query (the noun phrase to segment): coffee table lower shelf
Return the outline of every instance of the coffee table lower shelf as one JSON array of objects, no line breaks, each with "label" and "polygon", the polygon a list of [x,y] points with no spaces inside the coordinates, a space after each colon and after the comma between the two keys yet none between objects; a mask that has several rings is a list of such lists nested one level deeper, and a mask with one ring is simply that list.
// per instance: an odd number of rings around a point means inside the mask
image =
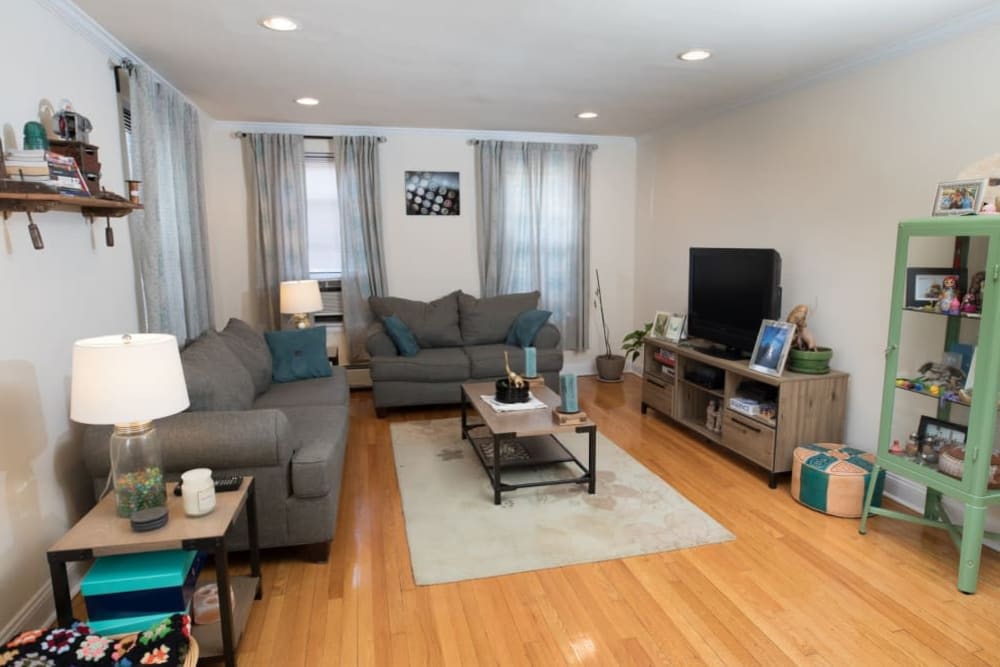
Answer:
[{"label": "coffee table lower shelf", "polygon": [[[230,584],[235,598],[233,632],[234,636],[233,647],[238,646],[249,617],[251,609],[260,581],[259,577],[249,576],[235,576],[230,578]],[[202,625],[192,624],[191,631],[199,645],[201,659],[205,658],[225,655],[221,631],[221,622]],[[210,576],[199,581],[198,585],[215,582],[215,576]]]}]

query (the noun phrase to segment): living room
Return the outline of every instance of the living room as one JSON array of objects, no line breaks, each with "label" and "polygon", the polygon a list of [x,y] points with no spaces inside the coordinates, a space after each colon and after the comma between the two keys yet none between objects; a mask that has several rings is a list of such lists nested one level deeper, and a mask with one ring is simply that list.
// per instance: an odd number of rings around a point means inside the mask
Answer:
[{"label": "living room", "polygon": [[[834,366],[850,375],[844,442],[872,452],[877,446],[897,221],[928,216],[936,184],[960,178],[997,175],[975,170],[997,153],[999,97],[983,68],[1000,57],[1000,13],[993,2],[889,4],[870,19],[871,33],[852,32],[835,19],[860,10],[860,2],[829,9],[847,47],[817,47],[805,72],[772,54],[750,86],[724,67],[729,56],[713,43],[714,57],[680,73],[702,86],[727,73],[726,94],[675,114],[662,101],[628,124],[603,107],[595,125],[576,118],[586,95],[561,101],[567,121],[560,126],[535,122],[529,110],[476,126],[414,112],[413,119],[323,115],[351,90],[296,91],[322,98],[317,110],[293,108],[282,119],[200,113],[215,327],[257,317],[250,264],[249,209],[241,132],[283,132],[310,135],[367,134],[386,137],[379,148],[388,295],[429,301],[457,289],[478,295],[474,139],[595,144],[590,175],[590,266],[599,270],[612,346],[659,311],[685,311],[688,297],[688,248],[696,246],[773,247],[782,254],[783,311],[800,302],[811,308],[809,325],[821,343],[835,348]],[[410,662],[597,663],[695,661],[733,663],[772,658],[799,663],[817,655],[830,662],[859,657],[859,647],[925,662],[997,658],[986,619],[995,614],[1000,570],[995,552],[985,551],[977,595],[964,597],[954,586],[955,551],[945,534],[879,519],[867,537],[857,535],[857,521],[827,517],[798,506],[788,497],[787,481],[771,492],[756,469],[706,447],[693,435],[652,414],[639,416],[639,377],[614,386],[586,379],[603,347],[600,317],[591,309],[589,349],[565,354],[564,370],[580,375],[581,401],[603,432],[736,534],[740,549],[670,560],[670,553],[575,569],[459,585],[416,586],[410,578],[400,498],[393,476],[389,423],[375,420],[369,391],[351,392],[351,431],[340,521],[327,565],[305,564],[293,554],[265,557],[264,607],[253,614],[240,664],[272,664],[284,635],[316,647],[288,664],[374,664],[408,656]],[[82,471],[82,427],[68,418],[72,342],[87,337],[138,330],[140,318],[127,218],[110,220],[118,242],[105,246],[101,220],[88,225],[74,212],[35,214],[46,248],[33,251],[23,213],[5,219],[0,271],[7,325],[0,334],[0,416],[4,450],[0,470],[0,624],[6,637],[54,619],[45,551],[94,505],[91,481]],[[30,54],[30,67],[6,57],[0,115],[4,148],[20,146],[23,123],[38,118],[40,102],[67,99],[94,124],[90,140],[101,148],[103,183],[121,194],[125,179],[112,65],[129,56],[170,81],[183,65],[178,53],[145,52],[85,13],[94,2],[0,0],[8,54]],[[464,214],[451,219],[405,215],[403,172],[412,168],[460,173]],[[796,565],[776,543],[805,558],[822,558],[822,549],[855,559],[813,588],[796,575],[786,593],[751,580]],[[808,618],[834,606],[857,609],[824,624],[857,644],[844,650],[831,639],[808,639]],[[887,483],[887,494],[914,510],[922,501],[922,489],[899,479]],[[432,409],[393,415],[388,422],[458,415]],[[475,622],[516,626],[519,638],[469,628]],[[750,580],[720,577],[717,591],[698,587],[725,570],[747,574]],[[926,608],[914,610],[893,602],[918,593]],[[192,101],[210,97],[210,87],[180,89]],[[280,59],[283,35],[267,35],[269,49]],[[461,628],[454,643],[441,639],[451,623]],[[371,462],[364,448],[373,447],[390,462]],[[742,29],[738,16],[711,18]],[[946,637],[935,619],[964,635]],[[887,628],[894,637],[884,645],[874,637]],[[234,29],[250,34],[262,30],[252,22]],[[739,495],[712,500],[714,488]],[[669,54],[667,68],[689,67]],[[150,13],[145,30],[155,31],[158,18]],[[352,588],[351,570],[365,581]],[[889,12],[913,17],[891,22]],[[642,24],[641,7],[629,19]],[[365,538],[348,552],[356,533]]]}]

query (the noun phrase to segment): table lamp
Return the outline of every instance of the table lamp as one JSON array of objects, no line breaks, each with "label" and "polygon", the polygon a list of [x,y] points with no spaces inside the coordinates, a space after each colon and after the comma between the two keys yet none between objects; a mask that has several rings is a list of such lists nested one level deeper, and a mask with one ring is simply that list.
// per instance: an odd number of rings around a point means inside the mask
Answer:
[{"label": "table lamp", "polygon": [[73,347],[70,416],[73,421],[86,424],[114,424],[110,440],[111,470],[118,516],[132,519],[134,528],[140,531],[140,522],[151,528],[167,523],[166,492],[159,441],[152,420],[180,412],[190,406],[176,338],[166,334],[125,334],[77,340]]},{"label": "table lamp", "polygon": [[310,313],[321,312],[323,306],[318,281],[314,280],[298,280],[280,282],[280,313],[285,314],[291,314],[290,323],[293,328],[300,329],[311,327]]}]

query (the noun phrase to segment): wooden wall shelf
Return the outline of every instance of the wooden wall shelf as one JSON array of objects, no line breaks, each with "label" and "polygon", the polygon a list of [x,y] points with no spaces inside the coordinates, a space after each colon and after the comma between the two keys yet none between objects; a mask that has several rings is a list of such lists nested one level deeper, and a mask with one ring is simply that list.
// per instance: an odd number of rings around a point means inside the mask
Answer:
[{"label": "wooden wall shelf", "polygon": [[141,205],[87,196],[74,196],[44,193],[20,193],[0,192],[0,211],[6,220],[12,212],[44,213],[53,209],[80,210],[81,214],[89,220],[99,217],[122,217],[138,209],[143,209]]}]

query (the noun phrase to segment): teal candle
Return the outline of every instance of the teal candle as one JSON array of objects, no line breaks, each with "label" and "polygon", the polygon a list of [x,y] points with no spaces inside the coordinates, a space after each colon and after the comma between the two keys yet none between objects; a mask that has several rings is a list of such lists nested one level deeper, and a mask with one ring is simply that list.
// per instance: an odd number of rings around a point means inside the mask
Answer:
[{"label": "teal candle", "polygon": [[537,366],[536,347],[523,347],[524,357],[524,373],[526,377],[533,378],[537,376]]},{"label": "teal candle", "polygon": [[577,378],[575,374],[564,374],[559,377],[560,383],[561,405],[561,412],[572,413],[578,412],[579,408],[578,404],[577,387]]}]

